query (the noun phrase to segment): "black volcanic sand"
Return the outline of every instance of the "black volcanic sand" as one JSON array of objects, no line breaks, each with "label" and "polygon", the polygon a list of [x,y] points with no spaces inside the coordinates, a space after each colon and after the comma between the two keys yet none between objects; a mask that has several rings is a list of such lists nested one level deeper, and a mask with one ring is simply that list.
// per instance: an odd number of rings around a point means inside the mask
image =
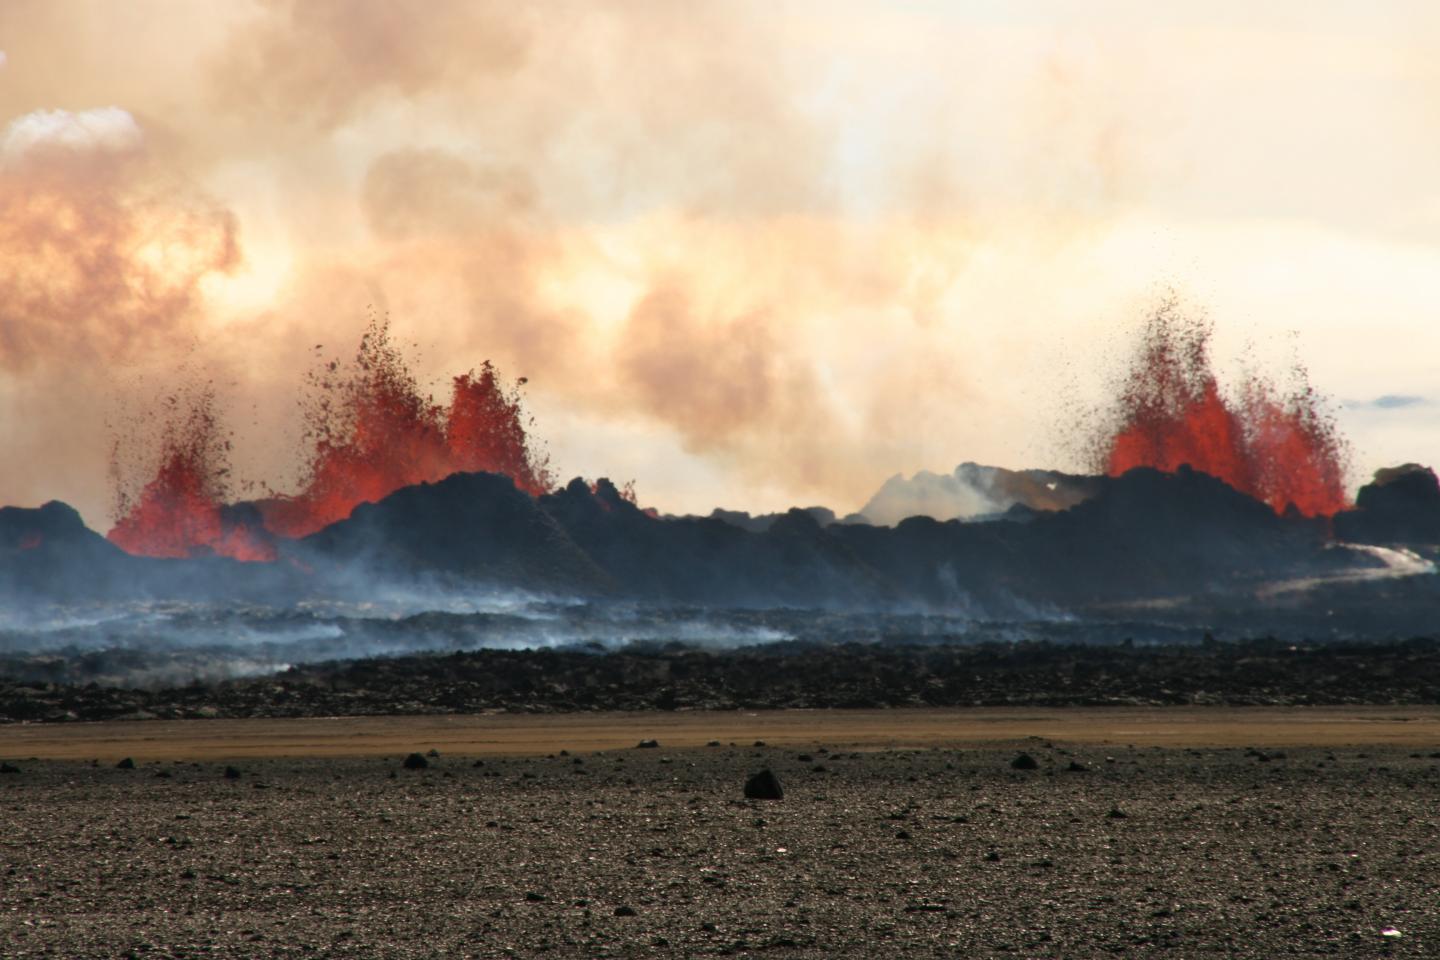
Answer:
[{"label": "black volcanic sand", "polygon": [[0,658],[0,723],[118,719],[354,716],[363,715],[640,710],[987,706],[1428,704],[1440,702],[1440,642],[1431,638],[1389,643],[1293,643],[1263,639],[1229,643],[1144,646],[1121,644],[1009,643],[918,645],[776,643],[736,650],[708,651],[672,645],[599,653],[578,649],[527,651],[486,650],[304,665],[271,676],[163,689],[131,690],[84,682],[85,670],[114,671],[116,660],[142,660],[148,655],[135,651],[108,651],[73,657],[46,655]]},{"label": "black volcanic sand", "polygon": [[[822,745],[783,749],[745,744],[683,750],[641,749],[528,758],[429,757],[425,769],[405,769],[403,752],[386,758],[243,761],[230,779],[222,763],[141,762],[132,770],[62,761],[15,761],[18,772],[0,774],[0,953],[8,957],[509,956],[1025,956],[1433,957],[1440,953],[1439,753],[1369,748],[1267,750],[1261,727],[1254,749],[1071,748],[1035,739],[987,749],[832,753]],[[786,792],[779,802],[742,799],[744,779],[764,767],[777,772]],[[1011,766],[1021,751],[1036,760],[1034,771]]]}]

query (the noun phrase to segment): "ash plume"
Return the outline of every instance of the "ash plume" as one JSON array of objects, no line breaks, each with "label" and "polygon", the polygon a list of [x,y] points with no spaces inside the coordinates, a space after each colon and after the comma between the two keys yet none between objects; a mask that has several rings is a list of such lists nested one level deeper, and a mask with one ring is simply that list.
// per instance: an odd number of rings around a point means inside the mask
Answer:
[{"label": "ash plume", "polygon": [[199,286],[209,276],[234,270],[240,257],[234,216],[209,199],[158,175],[146,156],[144,135],[135,118],[118,106],[84,111],[40,110],[11,120],[0,139],[0,258],[7,264],[0,276],[0,364],[14,374],[53,362],[96,364],[120,362],[156,345],[167,346],[191,333],[200,301]]},{"label": "ash plume", "polygon": [[[1093,362],[1136,292],[1163,278],[1215,294],[1228,316],[1315,318],[1317,382],[1361,396],[1338,331],[1364,291],[1387,290],[1376,316],[1423,317],[1434,311],[1380,243],[1429,236],[1428,208],[1414,202],[1436,144],[1412,89],[1432,57],[1414,38],[1352,37],[1343,50],[1308,32],[1282,53],[1248,20],[1196,32],[1187,15],[1158,8],[1105,19],[1055,14],[1010,25],[955,9],[889,11],[761,4],[549,3],[543,10],[498,3],[292,0],[230,5],[11,1],[0,9],[5,51],[0,124],[15,124],[13,155],[29,137],[88,160],[93,175],[40,182],[5,166],[6,259],[26,269],[5,277],[0,400],[20,413],[0,426],[5,448],[28,465],[0,476],[0,502],[65,497],[97,524],[104,513],[106,439],[63,394],[103,356],[153,377],[188,355],[229,395],[237,479],[298,478],[296,384],[317,345],[354,342],[369,306],[395,318],[397,340],[424,347],[416,376],[425,388],[488,359],[511,376],[527,378],[558,464],[569,471],[638,477],[663,509],[701,513],[745,488],[758,512],[811,501],[850,511],[892,474],[963,459],[1033,464],[1056,421],[1051,384],[1059,367]],[[35,203],[96,223],[38,255]],[[1281,250],[1304,266],[1273,287],[1253,283],[1253,257]],[[1408,379],[1362,385],[1367,395],[1424,393],[1420,364]],[[127,369],[104,373],[104,406],[133,393]],[[1223,142],[1244,164],[1198,163]],[[1234,69],[1217,85],[1212,65],[1221,54]],[[1340,255],[1354,271],[1323,267]]]}]

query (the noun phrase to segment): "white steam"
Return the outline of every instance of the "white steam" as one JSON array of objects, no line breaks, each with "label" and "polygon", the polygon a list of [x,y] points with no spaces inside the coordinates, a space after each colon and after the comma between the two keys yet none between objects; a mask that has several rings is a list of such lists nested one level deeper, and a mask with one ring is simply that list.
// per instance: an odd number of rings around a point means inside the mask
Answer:
[{"label": "white steam", "polygon": [[[32,111],[11,121],[0,138],[0,167],[15,167],[32,160],[51,159],[68,155],[78,157],[99,154],[127,154],[136,152],[144,145],[144,134],[131,113],[118,107],[111,106],[76,112],[61,109]],[[0,52],[0,67],[5,63]]]},{"label": "white steam", "polygon": [[950,474],[942,475],[923,470],[908,478],[898,475],[891,477],[858,512],[864,520],[873,524],[892,526],[909,517],[925,516],[941,521],[994,518],[1018,504],[1034,510],[1063,510],[1087,498],[1093,493],[1084,479],[1041,470],[1016,471],[967,462],[961,464]]},{"label": "white steam", "polygon": [[1013,503],[993,498],[989,492],[976,485],[958,469],[955,473],[942,475],[927,471],[921,471],[908,478],[898,474],[890,478],[859,511],[870,522],[891,527],[910,516],[927,516],[938,520],[967,519],[1002,512]]}]

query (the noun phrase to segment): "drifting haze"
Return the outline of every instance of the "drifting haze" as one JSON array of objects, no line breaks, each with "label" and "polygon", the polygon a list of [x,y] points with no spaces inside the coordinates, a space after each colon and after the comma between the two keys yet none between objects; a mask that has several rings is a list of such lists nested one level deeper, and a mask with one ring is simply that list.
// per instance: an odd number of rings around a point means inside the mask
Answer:
[{"label": "drifting haze", "polygon": [[1434,398],[1440,310],[1440,124],[1440,17],[1429,4],[1211,5],[1205,15],[1138,4],[791,4],[316,2],[111,4],[10,0],[0,13],[0,395],[0,503],[67,499],[103,528],[109,499],[105,467],[113,436],[173,390],[177,365],[215,383],[239,476],[284,488],[297,469],[298,384],[317,358],[350,354],[371,309],[387,313],[429,383],[492,359],[508,377],[527,376],[529,401],[558,472],[636,478],[642,501],[674,512],[824,502],[846,512],[893,474],[975,461],[1076,469],[1068,444],[1159,286],[1176,288],[1215,319],[1219,364],[1306,361],[1316,387],[1341,399],[1362,476],[1381,463],[1440,460],[1440,419],[1432,402],[1385,404],[1378,397]]}]

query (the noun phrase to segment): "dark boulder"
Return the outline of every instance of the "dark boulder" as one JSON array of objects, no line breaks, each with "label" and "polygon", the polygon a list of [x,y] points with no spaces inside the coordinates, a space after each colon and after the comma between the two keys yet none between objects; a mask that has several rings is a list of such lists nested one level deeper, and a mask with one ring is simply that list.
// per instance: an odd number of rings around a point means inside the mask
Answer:
[{"label": "dark boulder", "polygon": [[783,799],[783,789],[778,777],[770,769],[764,769],[750,777],[744,785],[744,796],[749,799],[768,800],[778,800]]}]

